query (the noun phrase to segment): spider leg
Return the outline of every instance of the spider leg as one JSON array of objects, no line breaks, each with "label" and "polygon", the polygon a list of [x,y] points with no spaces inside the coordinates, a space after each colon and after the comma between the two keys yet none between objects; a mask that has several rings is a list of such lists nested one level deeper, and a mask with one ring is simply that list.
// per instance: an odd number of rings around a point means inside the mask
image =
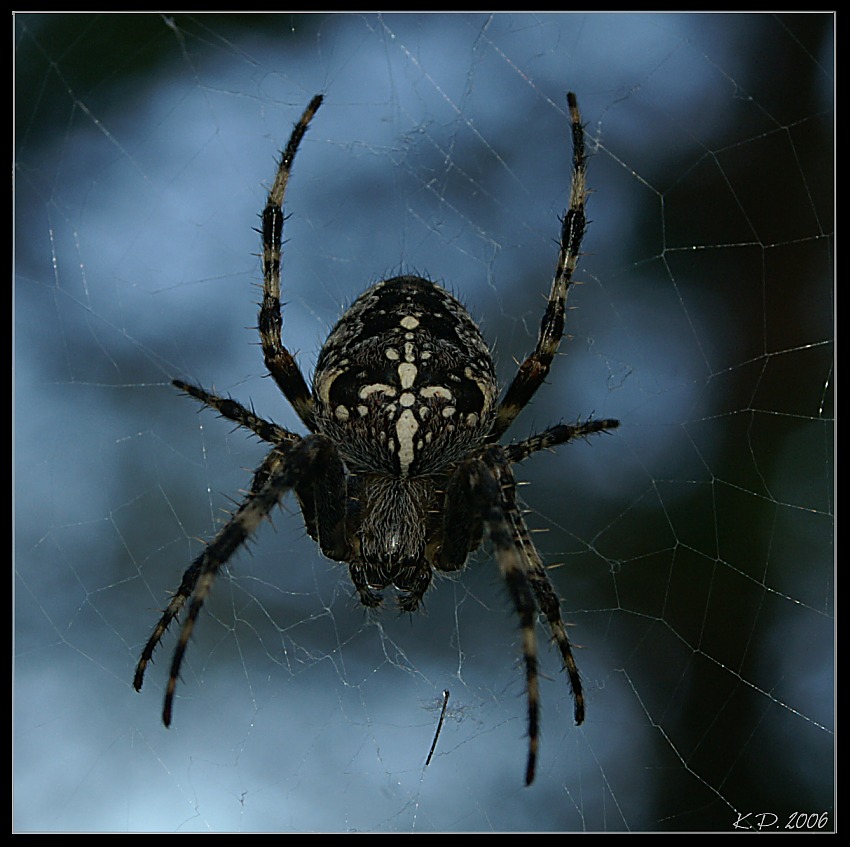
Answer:
[{"label": "spider leg", "polygon": [[496,441],[505,432],[544,381],[549,371],[564,331],[567,296],[577,264],[586,227],[585,205],[588,194],[586,183],[586,162],[583,126],[575,95],[570,91],[567,96],[571,124],[572,144],[572,175],[569,206],[561,222],[558,262],[534,352],[525,359],[500,403],[497,417],[490,435],[490,441]]},{"label": "spider leg", "polygon": [[185,603],[186,599],[191,596],[197,581],[202,561],[198,558],[185,571],[179,587],[172,597],[147,642],[142,652],[136,667],[133,684],[136,691],[140,691],[143,685],[146,667],[151,660],[158,645],[171,623],[177,616]]},{"label": "spider leg", "polygon": [[526,786],[534,781],[539,743],[539,720],[540,702],[535,621],[537,609],[528,570],[526,550],[516,531],[517,520],[522,521],[511,493],[514,485],[512,473],[500,447],[495,446],[488,449],[482,457],[471,460],[459,470],[467,474],[472,496],[478,502],[500,570],[520,621],[520,626],[528,705],[528,728],[529,746],[525,779]]},{"label": "spider leg", "polygon": [[[522,549],[526,575],[536,598],[537,605],[546,617],[552,636],[560,651],[564,668],[567,673],[574,704],[574,721],[577,726],[585,720],[585,704],[582,684],[560,609],[560,601],[547,574],[539,553],[531,540],[528,528],[515,499],[515,483],[509,469],[504,465],[497,468],[497,472],[502,480],[502,494],[513,537]],[[508,479],[504,478],[506,473],[510,475]]]},{"label": "spider leg", "polygon": [[[250,494],[239,510],[205,550],[192,563],[184,573],[180,585],[171,598],[159,621],[155,627],[142,652],[135,671],[134,687],[138,692],[142,687],[146,668],[167,629],[179,614],[188,598],[192,596],[210,550],[238,519],[239,514],[251,501]],[[281,454],[274,449],[266,457],[255,473],[252,482],[251,495],[262,489],[269,476],[282,460]]]},{"label": "spider leg", "polygon": [[185,393],[218,412],[222,417],[226,418],[251,431],[261,439],[272,444],[293,444],[302,439],[300,436],[260,417],[250,410],[231,398],[223,398],[209,392],[198,386],[175,379],[172,384]]},{"label": "spider leg", "polygon": [[188,601],[188,613],[182,625],[173,657],[163,705],[163,721],[167,727],[171,722],[174,694],[183,658],[200,611],[210,592],[219,570],[256,530],[288,490],[311,476],[315,469],[329,458],[334,448],[323,436],[310,436],[289,447],[272,449],[255,473],[250,491],[231,518],[185,572],[180,586],[171,599],[143,650],[136,669],[134,687],[141,690],[145,669],[166,630]]},{"label": "spider leg", "polygon": [[306,382],[293,356],[283,344],[281,338],[282,322],[280,296],[281,254],[282,236],[285,217],[282,209],[287,185],[295,155],[311,121],[323,100],[322,95],[315,95],[295,126],[284,151],[262,215],[262,232],[263,298],[259,314],[258,326],[266,367],[280,389],[308,428],[313,431],[313,400]]},{"label": "spider leg", "polygon": [[440,538],[441,542],[435,561],[436,569],[449,572],[459,570],[465,567],[469,554],[481,545],[484,532],[484,523],[475,498],[471,490],[469,475],[462,464],[446,483],[442,508],[442,528]]},{"label": "spider leg", "polygon": [[571,425],[559,424],[521,441],[503,447],[506,457],[511,464],[521,462],[534,453],[600,432],[605,432],[619,427],[619,421],[614,419],[590,419]]}]

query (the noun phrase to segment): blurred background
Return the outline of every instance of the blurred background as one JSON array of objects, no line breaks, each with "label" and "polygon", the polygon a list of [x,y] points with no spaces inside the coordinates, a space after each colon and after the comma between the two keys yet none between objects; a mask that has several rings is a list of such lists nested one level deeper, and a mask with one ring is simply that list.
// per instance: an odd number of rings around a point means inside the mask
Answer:
[{"label": "blurred background", "polygon": [[[834,827],[834,18],[826,14],[768,15],[156,15],[24,14],[15,16],[14,460],[14,828],[19,831],[682,831]],[[558,218],[567,202],[570,154],[565,91],[579,95],[590,155],[589,227],[561,351],[550,379],[511,429],[512,438],[588,414],[622,420],[618,432],[530,459],[519,471],[528,519],[560,595],[587,689],[588,721],[574,728],[568,687],[541,627],[543,725],[537,781],[525,789],[525,702],[515,615],[486,549],[457,577],[437,579],[421,615],[368,614],[354,601],[346,569],[320,557],[289,499],[219,579],[190,646],[170,730],[159,721],[174,633],[168,635],[139,695],[131,688],[135,661],[166,599],[264,456],[263,444],[176,393],[169,380],[180,376],[233,396],[283,426],[304,431],[263,370],[255,327],[260,276],[258,221],[279,149],[313,93],[327,97],[299,152],[287,198],[284,339],[308,376],[331,324],[366,285],[402,270],[431,276],[459,295],[486,332],[505,382],[534,343],[557,254]],[[425,766],[446,689],[451,693],[432,763]]]}]

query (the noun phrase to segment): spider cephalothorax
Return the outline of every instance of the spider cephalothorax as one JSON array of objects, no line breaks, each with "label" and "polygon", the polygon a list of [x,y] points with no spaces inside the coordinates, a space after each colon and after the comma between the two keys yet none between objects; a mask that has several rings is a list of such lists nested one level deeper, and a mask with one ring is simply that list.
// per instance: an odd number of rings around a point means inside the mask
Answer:
[{"label": "spider cephalothorax", "polygon": [[384,589],[396,588],[401,610],[416,611],[436,572],[457,571],[488,536],[520,622],[527,691],[529,748],[525,783],[534,779],[538,743],[539,705],[535,619],[542,612],[560,652],[573,694],[575,723],[584,720],[584,695],[557,597],[517,505],[512,465],[539,451],[618,426],[615,420],[589,420],[572,425],[558,425],[518,442],[501,447],[499,439],[545,379],[563,334],[566,298],[584,235],[586,190],[583,130],[575,96],[568,94],[573,146],[573,168],[569,207],[562,221],[558,264],[535,350],[528,356],[500,400],[491,352],[465,307],[442,287],[418,276],[400,276],[377,283],[357,298],[334,327],[320,352],[311,390],[281,338],[280,271],[284,196],[294,156],[322,97],[314,97],[291,134],[262,215],[264,294],[258,328],[267,369],[311,434],[302,437],[261,418],[241,404],[180,380],[174,385],[273,445],[254,475],[249,494],[187,571],[149,639],[138,662],[134,684],[140,690],[145,669],[168,626],[188,603],[166,689],[162,720],[169,725],[180,666],[197,617],[219,571],[290,489],[296,495],[308,532],[327,557],[346,564],[363,606],[379,606]]}]

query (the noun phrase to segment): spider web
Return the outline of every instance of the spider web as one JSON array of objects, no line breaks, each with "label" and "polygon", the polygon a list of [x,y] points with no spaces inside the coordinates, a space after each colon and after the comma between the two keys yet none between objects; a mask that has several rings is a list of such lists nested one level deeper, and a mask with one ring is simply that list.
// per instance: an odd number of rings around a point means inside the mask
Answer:
[{"label": "spider web", "polygon": [[[19,15],[16,19],[15,462],[15,827],[22,831],[413,831],[833,829],[834,825],[834,549],[833,18],[829,15],[438,15],[386,16]],[[254,331],[259,270],[255,226],[277,150],[312,93],[327,95],[298,157],[288,199],[284,338],[309,372],[328,327],[365,285],[401,269],[430,274],[459,293],[494,344],[503,381],[532,345],[556,258],[557,217],[566,203],[569,145],[564,92],[576,90],[589,135],[590,225],[562,351],[549,382],[511,430],[514,437],[589,413],[622,420],[619,431],[526,463],[521,493],[564,606],[588,692],[588,721],[577,730],[557,656],[543,644],[543,726],[538,781],[524,789],[525,707],[516,622],[486,551],[459,577],[439,580],[420,616],[367,616],[353,600],[345,570],[319,557],[289,502],[220,579],[190,648],[170,731],[158,722],[171,635],[138,696],[131,687],[134,662],[165,598],[264,455],[262,445],[176,395],[169,380],[180,375],[255,405],[259,413],[295,430],[299,423],[263,374]],[[426,768],[446,689],[450,692],[440,738]]]}]

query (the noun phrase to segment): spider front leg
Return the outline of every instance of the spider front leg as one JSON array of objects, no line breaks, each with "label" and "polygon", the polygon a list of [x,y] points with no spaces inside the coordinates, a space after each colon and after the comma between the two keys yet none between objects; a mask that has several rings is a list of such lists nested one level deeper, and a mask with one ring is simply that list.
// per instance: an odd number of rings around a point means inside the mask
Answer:
[{"label": "spider front leg", "polygon": [[[459,466],[450,484],[451,496],[461,498],[466,493],[467,501],[478,514],[488,533],[495,557],[519,620],[528,704],[528,730],[529,746],[525,778],[526,786],[534,781],[539,744],[539,722],[540,702],[535,624],[537,608],[530,578],[527,550],[516,529],[523,522],[511,495],[515,482],[501,447],[493,446],[479,456],[468,460]],[[444,558],[465,556],[463,549],[475,541],[474,535],[458,531],[453,533],[454,549],[445,549]]]},{"label": "spider front leg", "polygon": [[[247,535],[247,526],[258,523],[252,517],[253,511],[259,504],[254,501],[254,496],[263,489],[270,476],[283,460],[281,454],[275,450],[268,454],[254,474],[251,491],[238,510],[207,547],[184,572],[180,585],[172,597],[147,642],[137,664],[134,679],[134,688],[139,692],[142,687],[146,668],[166,631],[181,611],[187,600],[194,595],[202,571],[217,567],[224,563],[226,552],[241,535],[243,542]],[[170,711],[166,723],[170,722]]]},{"label": "spider front leg", "polygon": [[531,540],[529,530],[516,501],[516,487],[513,475],[507,463],[507,456],[499,456],[493,469],[500,481],[505,514],[511,527],[513,540],[522,550],[526,576],[534,593],[538,607],[546,617],[549,628],[561,655],[564,668],[567,673],[574,704],[574,721],[577,726],[584,722],[585,714],[585,703],[581,679],[566,631],[566,626],[561,616],[560,601],[547,574],[539,553]]},{"label": "spider front leg", "polygon": [[335,452],[333,445],[323,436],[310,436],[289,447],[276,448],[270,452],[254,474],[251,490],[231,518],[185,572],[180,586],[173,596],[147,642],[136,667],[134,688],[141,690],[146,668],[167,629],[188,602],[188,613],[182,625],[172,660],[164,701],[162,718],[167,727],[171,722],[174,694],[184,655],[199,614],[212,589],[216,577],[221,568],[256,530],[289,489],[310,481],[317,467],[323,467]]}]

